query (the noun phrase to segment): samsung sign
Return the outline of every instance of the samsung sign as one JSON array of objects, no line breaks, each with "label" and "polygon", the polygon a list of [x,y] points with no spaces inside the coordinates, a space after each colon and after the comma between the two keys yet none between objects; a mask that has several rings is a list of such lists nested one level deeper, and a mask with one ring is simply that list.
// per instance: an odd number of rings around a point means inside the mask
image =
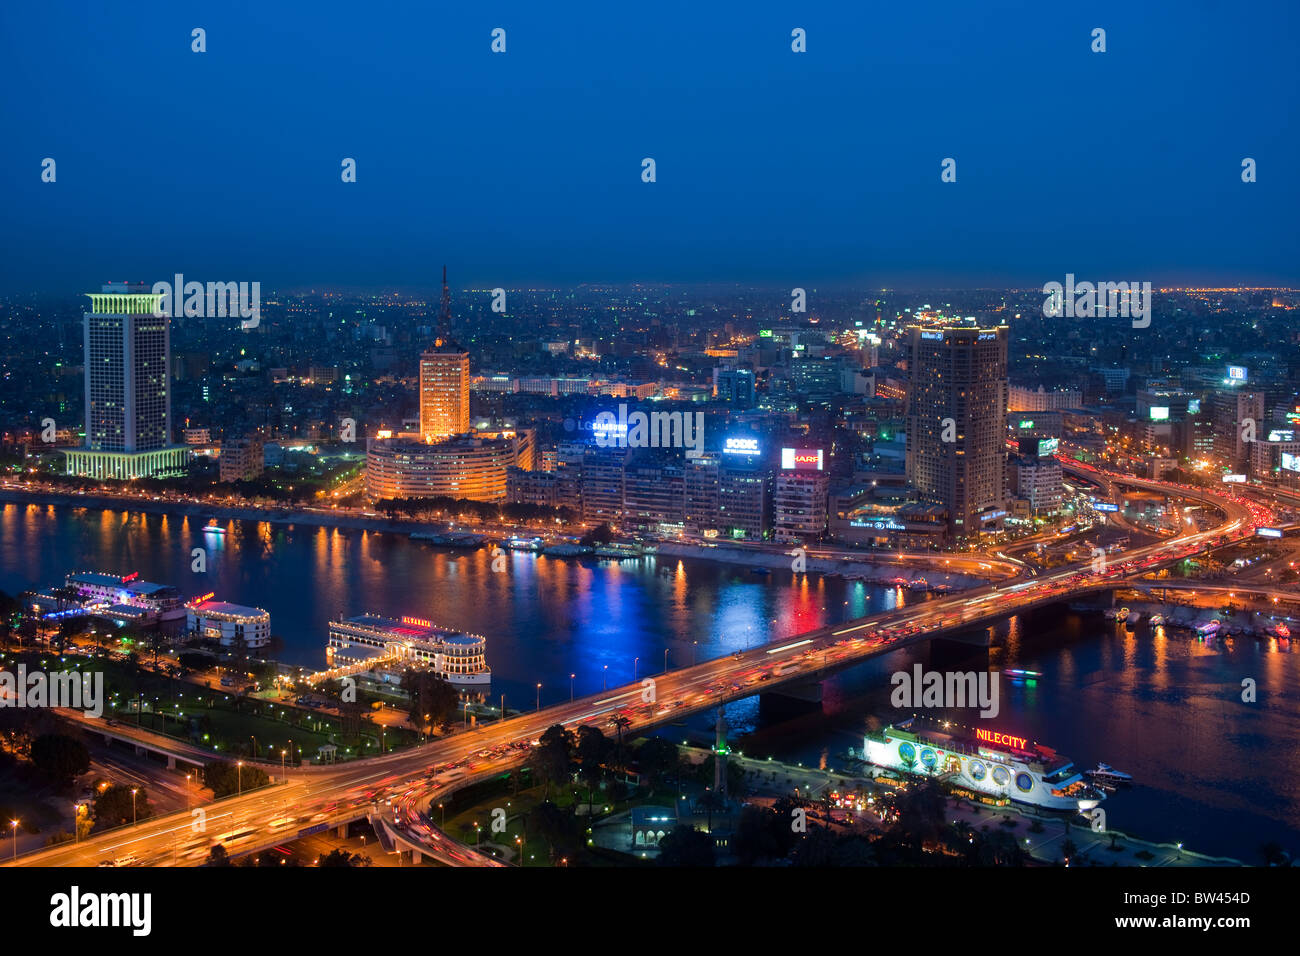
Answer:
[{"label": "samsung sign", "polygon": [[760,453],[758,438],[726,438],[724,446],[723,453],[754,455]]}]

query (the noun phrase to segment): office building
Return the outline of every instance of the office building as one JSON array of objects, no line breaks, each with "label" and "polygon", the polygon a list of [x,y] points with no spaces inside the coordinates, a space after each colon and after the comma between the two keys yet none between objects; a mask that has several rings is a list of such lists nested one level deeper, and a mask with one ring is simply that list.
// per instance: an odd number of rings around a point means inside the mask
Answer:
[{"label": "office building", "polygon": [[959,537],[997,528],[1005,514],[1005,427],[1007,408],[1007,327],[983,328],[972,326],[933,327],[909,327],[909,380],[906,421],[907,435],[906,472],[909,481],[925,501],[946,510],[950,534]]}]

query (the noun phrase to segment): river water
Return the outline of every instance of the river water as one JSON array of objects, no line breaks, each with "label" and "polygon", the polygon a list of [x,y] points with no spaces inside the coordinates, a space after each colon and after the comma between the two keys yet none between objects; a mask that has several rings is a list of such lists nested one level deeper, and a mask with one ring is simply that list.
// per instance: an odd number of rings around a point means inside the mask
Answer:
[{"label": "river water", "polygon": [[[0,507],[0,589],[10,593],[60,581],[69,570],[105,570],[178,586],[187,597],[213,591],[218,599],[265,608],[284,643],[281,660],[310,667],[323,666],[328,619],[367,611],[424,618],[486,635],[494,698],[504,693],[511,709],[534,706],[539,682],[543,705],[645,676],[678,666],[917,600],[907,592],[829,577],[774,571],[769,575],[706,561],[653,558],[621,563],[509,553],[505,573],[493,572],[487,550],[455,554],[392,534],[226,521],[227,535],[204,533],[199,518],[7,503]],[[1259,844],[1272,840],[1300,852],[1300,659],[1286,642],[1202,641],[1181,632],[1124,627],[1062,610],[1008,622],[993,650],[959,666],[1041,671],[1033,684],[1002,682],[999,716],[980,722],[973,711],[934,713],[1037,740],[1090,767],[1100,760],[1134,775],[1137,783],[1106,800],[1108,825],[1136,835],[1257,863]],[[890,704],[890,673],[922,665],[953,667],[951,651],[922,645],[874,659],[825,682],[822,709],[778,717],[753,698],[728,709],[733,741],[749,753],[841,768],[844,751],[861,748],[863,727],[901,716]],[[190,570],[195,546],[206,549],[207,573]],[[1257,702],[1241,702],[1243,679],[1257,682]],[[700,717],[681,730],[699,730],[709,721]]]}]

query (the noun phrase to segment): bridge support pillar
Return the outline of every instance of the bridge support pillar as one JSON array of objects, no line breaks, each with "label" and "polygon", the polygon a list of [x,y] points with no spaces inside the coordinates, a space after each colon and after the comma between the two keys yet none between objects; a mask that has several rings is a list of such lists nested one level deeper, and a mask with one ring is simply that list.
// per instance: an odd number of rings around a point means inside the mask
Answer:
[{"label": "bridge support pillar", "polygon": [[775,690],[762,692],[759,696],[760,714],[778,719],[800,715],[821,709],[823,687],[820,681],[810,681],[786,684]]},{"label": "bridge support pillar", "polygon": [[134,747],[134,751],[137,756],[142,756],[146,754],[146,750],[143,746],[137,745]]},{"label": "bridge support pillar", "polygon": [[176,770],[176,758],[171,755],[167,755],[167,769],[172,770]]},{"label": "bridge support pillar", "polygon": [[341,839],[346,839],[348,835],[348,823],[341,823],[337,829],[337,836]]}]

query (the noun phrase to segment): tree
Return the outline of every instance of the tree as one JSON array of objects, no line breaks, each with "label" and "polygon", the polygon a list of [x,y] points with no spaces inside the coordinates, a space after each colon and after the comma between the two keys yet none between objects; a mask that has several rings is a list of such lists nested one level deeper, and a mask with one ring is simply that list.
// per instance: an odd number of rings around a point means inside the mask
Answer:
[{"label": "tree", "polygon": [[206,861],[206,865],[216,867],[229,867],[231,864],[228,853],[223,845],[219,843],[211,847]]},{"label": "tree", "polygon": [[201,773],[204,786],[213,790],[214,797],[219,798],[264,786],[269,783],[269,776],[262,768],[245,764],[241,767],[225,761],[215,761],[204,766]]},{"label": "tree", "polygon": [[30,756],[34,766],[58,788],[63,789],[69,786],[77,776],[89,770],[90,756],[87,747],[79,740],[60,734],[45,734],[35,738],[31,745]]},{"label": "tree", "polygon": [[408,716],[412,723],[419,727],[444,724],[450,720],[455,713],[459,700],[459,695],[449,682],[430,670],[422,668],[406,668],[401,679],[401,688],[410,695],[411,705]]},{"label": "tree", "polygon": [[714,842],[711,835],[685,825],[678,825],[659,842],[659,851],[658,863],[665,866],[692,867],[709,867],[714,865]]},{"label": "tree", "polygon": [[97,828],[106,829],[147,819],[155,813],[149,803],[147,791],[143,788],[133,788],[122,785],[111,785],[98,793],[95,798],[93,811]]},{"label": "tree", "polygon": [[545,799],[549,800],[551,784],[567,778],[570,774],[571,760],[571,752],[574,746],[574,737],[572,732],[557,724],[549,728],[541,735],[537,746],[533,748],[530,758],[530,768],[546,782]]},{"label": "tree", "polygon": [[660,737],[651,737],[642,744],[636,754],[637,762],[641,770],[646,775],[651,788],[660,783],[669,773],[677,768],[679,760],[679,748],[675,743]]},{"label": "tree", "polygon": [[580,763],[580,775],[589,788],[588,819],[590,819],[594,808],[594,789],[604,775],[604,762],[609,752],[609,742],[600,729],[584,725],[579,728],[577,740],[577,756]]}]

